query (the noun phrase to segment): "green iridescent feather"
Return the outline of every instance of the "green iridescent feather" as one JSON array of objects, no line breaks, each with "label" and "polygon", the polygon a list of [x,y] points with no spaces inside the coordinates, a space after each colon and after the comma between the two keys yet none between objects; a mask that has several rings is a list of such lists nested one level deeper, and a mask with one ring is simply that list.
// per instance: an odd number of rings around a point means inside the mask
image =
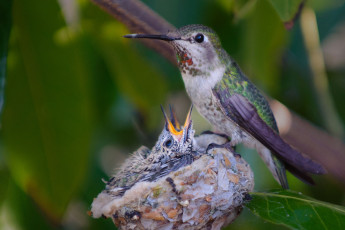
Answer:
[{"label": "green iridescent feather", "polygon": [[224,96],[229,97],[236,93],[241,95],[248,99],[255,107],[261,119],[274,130],[279,133],[275,119],[271,110],[268,102],[258,89],[253,85],[250,81],[242,72],[234,61],[232,61],[230,67],[228,67],[221,81],[216,84],[214,90],[219,91],[225,92]]},{"label": "green iridescent feather", "polygon": [[[230,98],[234,93],[239,94],[243,96],[248,99],[251,104],[256,108],[258,114],[263,121],[276,132],[279,133],[279,131],[274,117],[267,100],[264,97],[256,87],[250,81],[242,72],[235,62],[231,60],[231,63],[228,68],[227,68],[221,81],[220,81],[215,85],[214,90],[221,93],[222,97]],[[285,168],[284,165],[276,156],[272,155],[272,158],[276,167],[276,172],[279,178],[281,184],[285,189],[289,188],[285,172]],[[229,115],[231,115],[231,111],[228,111]],[[233,119],[236,120],[236,118]]]}]

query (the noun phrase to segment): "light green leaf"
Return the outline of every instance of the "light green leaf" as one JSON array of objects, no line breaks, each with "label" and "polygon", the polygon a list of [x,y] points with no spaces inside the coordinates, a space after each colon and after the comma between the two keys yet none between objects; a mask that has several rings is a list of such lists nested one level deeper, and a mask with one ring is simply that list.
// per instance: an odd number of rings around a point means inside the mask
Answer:
[{"label": "light green leaf", "polygon": [[264,192],[254,192],[250,194],[253,199],[246,205],[253,213],[270,222],[287,226],[293,229],[311,229],[315,230],[322,229],[330,229],[335,230],[340,229],[344,229],[345,223],[345,207],[340,206],[316,200],[293,191],[285,190],[275,190],[266,193]]},{"label": "light green leaf", "polygon": [[292,20],[298,12],[300,5],[305,1],[303,0],[269,0],[277,12],[283,22],[286,22]]},{"label": "light green leaf", "polygon": [[[90,151],[92,123],[89,86],[88,80],[90,71],[85,63],[80,47],[76,40],[77,36],[71,37],[67,30],[58,5],[56,1],[24,0],[14,1],[13,10],[13,34],[9,56],[8,80],[6,94],[6,102],[3,117],[3,134],[4,152],[11,175],[19,186],[35,200],[46,215],[56,220],[60,219],[68,203],[73,196],[77,192],[84,180]],[[65,31],[65,39],[62,43],[59,38],[60,31]]]}]

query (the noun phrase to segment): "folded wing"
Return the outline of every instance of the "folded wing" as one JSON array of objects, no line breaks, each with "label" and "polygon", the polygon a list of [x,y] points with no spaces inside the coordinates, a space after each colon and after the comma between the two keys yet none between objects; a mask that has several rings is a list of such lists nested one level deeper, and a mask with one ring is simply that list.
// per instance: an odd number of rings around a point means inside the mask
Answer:
[{"label": "folded wing", "polygon": [[274,153],[281,160],[286,164],[286,168],[298,177],[306,182],[311,182],[309,177],[303,173],[321,174],[325,174],[326,172],[324,168],[319,164],[303,155],[284,141],[280,136],[261,119],[256,109],[244,96],[235,93],[229,97],[225,97],[214,91],[214,94],[219,100],[223,113],[236,122],[240,126]]}]

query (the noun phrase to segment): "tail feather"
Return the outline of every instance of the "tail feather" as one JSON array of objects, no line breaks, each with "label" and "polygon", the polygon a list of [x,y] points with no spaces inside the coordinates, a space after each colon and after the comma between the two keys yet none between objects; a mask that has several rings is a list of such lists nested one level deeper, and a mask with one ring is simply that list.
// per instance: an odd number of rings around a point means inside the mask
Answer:
[{"label": "tail feather", "polygon": [[216,88],[213,91],[214,96],[218,99],[217,102],[222,111],[228,118],[236,123],[275,155],[275,157],[278,159],[274,160],[275,168],[269,168],[284,188],[288,188],[284,167],[282,167],[282,163],[284,163],[288,170],[292,172],[296,177],[309,184],[313,184],[313,180],[307,173],[316,174],[325,174],[326,171],[322,165],[305,156],[284,141],[277,132],[272,129],[260,116],[255,106],[243,95],[236,93],[230,94],[228,89]]},{"label": "tail feather", "polygon": [[299,170],[295,167],[289,164],[285,164],[285,168],[296,177],[303,182],[310,185],[315,185],[315,183],[313,179],[306,173]]},{"label": "tail feather", "polygon": [[[293,165],[301,171],[308,173],[317,174],[325,174],[326,172],[322,165],[303,155],[287,143],[270,127],[265,123],[259,115],[256,109],[244,96],[235,93],[230,97],[221,98],[220,102],[223,107],[223,111],[226,114],[237,123],[245,130],[249,133],[256,139],[273,152],[274,152],[279,159],[288,164]],[[231,111],[231,113],[226,113],[227,111]]]},{"label": "tail feather", "polygon": [[289,186],[286,174],[285,166],[283,162],[282,162],[277,158],[271,154],[275,167],[275,171],[276,175],[278,178],[279,182],[283,189],[289,189]]}]

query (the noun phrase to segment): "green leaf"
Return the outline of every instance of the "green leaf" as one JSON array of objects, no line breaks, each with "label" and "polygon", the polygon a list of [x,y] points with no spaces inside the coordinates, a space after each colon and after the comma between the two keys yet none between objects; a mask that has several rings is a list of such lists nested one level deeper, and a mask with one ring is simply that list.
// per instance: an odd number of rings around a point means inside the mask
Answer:
[{"label": "green leaf", "polygon": [[100,38],[99,45],[109,69],[120,92],[131,100],[131,102],[141,109],[147,112],[149,110],[153,107],[158,107],[158,105],[163,103],[168,91],[167,83],[159,72],[145,58],[141,57],[139,53],[132,49],[133,43],[123,38],[123,35],[129,32],[124,27],[117,22],[109,22],[98,28],[97,32],[101,31],[102,38]]},{"label": "green leaf", "polygon": [[88,80],[90,71],[85,63],[78,36],[71,36],[61,15],[61,11],[56,1],[24,0],[14,1],[13,10],[13,30],[9,55],[9,64],[6,97],[3,118],[3,134],[4,152],[10,173],[19,187],[31,196],[48,217],[55,220],[59,221],[69,202],[79,189],[85,178],[90,150],[92,128],[91,99]]},{"label": "green leaf", "polygon": [[293,229],[311,229],[315,230],[320,229],[330,229],[334,230],[339,229],[344,229],[345,223],[345,207],[340,206],[316,200],[293,191],[285,190],[275,190],[266,193],[262,192],[256,192],[250,193],[253,199],[246,205],[253,213],[268,221],[278,224],[281,224],[289,227]]},{"label": "green leaf", "polygon": [[1,128],[1,117],[4,100],[4,96],[5,78],[6,76],[7,58],[8,43],[11,24],[11,12],[12,0],[8,0],[4,1],[0,1],[0,130]]},{"label": "green leaf", "polygon": [[298,12],[299,10],[300,5],[305,1],[303,0],[269,0],[277,12],[280,17],[282,21],[286,22],[292,20]]},{"label": "green leaf", "polygon": [[8,186],[10,175],[8,169],[2,165],[2,159],[0,159],[0,208],[2,205],[4,200],[5,200],[7,193]]},{"label": "green leaf", "polygon": [[123,38],[123,35],[130,33],[123,25],[110,18],[102,21],[98,20],[93,20],[93,24],[89,23],[88,30],[95,42],[100,53],[103,58],[106,68],[109,72],[114,82],[117,93],[122,96],[131,103],[134,108],[138,109],[142,117],[145,122],[146,128],[152,130],[160,124],[157,120],[162,118],[159,109],[159,105],[163,104],[169,92],[169,87],[166,76],[163,75],[158,68],[156,68],[157,63],[151,62],[149,58],[142,56],[138,50],[132,47],[138,45],[138,41],[133,41]]},{"label": "green leaf", "polygon": [[[51,219],[49,223],[49,219],[44,215],[47,214],[42,212],[37,205],[28,194],[27,194],[13,182],[13,178],[9,178],[8,188],[6,189],[7,193],[7,196],[2,209],[6,216],[6,221],[0,221],[0,228],[3,229],[12,229],[10,228],[21,230],[39,230],[43,229],[48,230],[57,230],[58,228],[52,226],[60,224],[52,221]],[[5,226],[1,226],[2,223]]]},{"label": "green leaf", "polygon": [[272,96],[279,92],[279,75],[280,69],[279,65],[281,61],[282,51],[287,42],[286,36],[287,32],[283,25],[280,21],[278,16],[274,12],[268,1],[263,0],[257,2],[253,11],[246,19],[244,22],[241,43],[242,48],[240,52],[242,53],[241,59],[244,60],[238,64],[240,64],[249,78],[253,80],[262,90]]}]

